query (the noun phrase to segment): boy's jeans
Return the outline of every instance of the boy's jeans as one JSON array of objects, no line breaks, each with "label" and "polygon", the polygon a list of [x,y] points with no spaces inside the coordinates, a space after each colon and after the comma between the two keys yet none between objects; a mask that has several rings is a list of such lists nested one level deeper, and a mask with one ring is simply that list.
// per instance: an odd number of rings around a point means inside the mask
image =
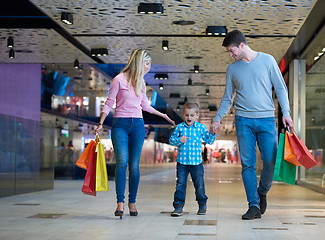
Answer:
[{"label": "boy's jeans", "polygon": [[[235,120],[238,143],[242,167],[242,176],[248,202],[250,207],[255,206],[259,208],[260,199],[258,193],[265,195],[270,190],[272,183],[277,147],[277,139],[276,122],[274,117],[264,118],[249,118],[236,116]],[[260,178],[259,186],[257,188],[256,163],[256,141],[261,154],[261,158],[263,162],[263,167]]]},{"label": "boy's jeans", "polygon": [[177,175],[176,190],[174,196],[174,200],[173,204],[174,208],[179,207],[184,207],[186,195],[186,191],[188,174],[190,173],[195,189],[196,201],[197,201],[199,205],[205,205],[207,201],[208,197],[205,195],[204,176],[204,170],[203,165],[202,163],[198,165],[185,165],[178,163],[177,164]]},{"label": "boy's jeans", "polygon": [[112,126],[111,135],[116,159],[115,180],[116,188],[117,202],[124,202],[124,196],[126,185],[126,170],[128,166],[129,172],[129,203],[135,203],[137,194],[140,177],[139,162],[145,135],[144,122],[142,118],[114,118]]}]

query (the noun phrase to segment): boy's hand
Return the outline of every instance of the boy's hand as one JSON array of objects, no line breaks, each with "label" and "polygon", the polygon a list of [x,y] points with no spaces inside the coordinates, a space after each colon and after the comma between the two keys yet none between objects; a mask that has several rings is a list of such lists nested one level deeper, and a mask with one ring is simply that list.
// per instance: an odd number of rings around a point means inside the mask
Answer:
[{"label": "boy's hand", "polygon": [[184,136],[183,135],[180,139],[181,142],[185,144],[187,140],[188,139],[191,137]]}]

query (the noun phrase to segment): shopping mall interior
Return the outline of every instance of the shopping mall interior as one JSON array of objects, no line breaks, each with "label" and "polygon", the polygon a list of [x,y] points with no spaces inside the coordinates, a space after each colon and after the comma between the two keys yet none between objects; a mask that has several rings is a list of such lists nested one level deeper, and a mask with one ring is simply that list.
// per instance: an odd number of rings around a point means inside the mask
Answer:
[{"label": "shopping mall interior", "polygon": [[[40,239],[49,240],[78,239],[275,239],[289,240],[324,239],[325,229],[325,120],[325,0],[188,0],[143,1],[111,0],[102,1],[92,0],[10,0],[2,3],[0,13],[0,240]],[[287,86],[292,118],[297,135],[306,145],[317,164],[309,169],[297,166],[294,185],[275,180],[268,196],[268,209],[261,219],[242,221],[241,216],[248,208],[241,175],[241,163],[237,143],[234,105],[222,121],[222,128],[213,144],[206,144],[207,158],[204,162],[206,191],[208,198],[207,215],[197,215],[194,187],[189,177],[183,217],[170,217],[175,188],[177,147],[169,145],[169,137],[175,128],[162,118],[142,111],[146,133],[140,161],[141,176],[137,200],[138,216],[130,216],[127,208],[122,219],[114,216],[116,206],[115,181],[116,161],[111,136],[114,107],[104,122],[100,137],[104,147],[109,189],[94,196],[85,195],[81,191],[86,171],[75,164],[87,145],[95,138],[95,130],[113,79],[125,66],[131,51],[137,48],[146,49],[152,57],[151,70],[145,76],[146,94],[152,107],[166,114],[178,124],[182,122],[182,109],[185,102],[196,102],[199,106],[199,121],[209,128],[225,90],[227,66],[234,61],[221,45],[226,33],[237,29],[244,33],[251,49],[271,54],[277,62]],[[283,129],[281,108],[274,92],[275,113],[278,133]],[[263,166],[258,148],[256,148],[258,178]]]}]

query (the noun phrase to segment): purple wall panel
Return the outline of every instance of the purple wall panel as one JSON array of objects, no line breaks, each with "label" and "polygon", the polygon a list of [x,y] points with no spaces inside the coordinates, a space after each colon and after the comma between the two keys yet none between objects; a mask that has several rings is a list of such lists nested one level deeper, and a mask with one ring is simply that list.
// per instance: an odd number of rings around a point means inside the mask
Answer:
[{"label": "purple wall panel", "polygon": [[13,116],[33,120],[40,121],[40,101],[41,71],[41,64],[0,64],[0,112],[1,114]]}]

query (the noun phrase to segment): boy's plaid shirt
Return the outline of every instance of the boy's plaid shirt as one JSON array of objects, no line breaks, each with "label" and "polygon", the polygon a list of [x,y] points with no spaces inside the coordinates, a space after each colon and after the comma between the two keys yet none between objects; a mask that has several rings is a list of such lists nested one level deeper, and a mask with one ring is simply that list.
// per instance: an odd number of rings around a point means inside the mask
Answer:
[{"label": "boy's plaid shirt", "polygon": [[[214,142],[216,135],[211,133],[207,129],[207,127],[203,124],[196,122],[191,126],[189,126],[184,122],[177,125],[171,136],[169,140],[171,145],[178,146],[178,150],[177,161],[178,162],[184,165],[199,165],[202,161],[202,141],[208,144],[212,144]],[[190,138],[188,138],[185,144],[180,141],[181,136],[186,136]]]}]

